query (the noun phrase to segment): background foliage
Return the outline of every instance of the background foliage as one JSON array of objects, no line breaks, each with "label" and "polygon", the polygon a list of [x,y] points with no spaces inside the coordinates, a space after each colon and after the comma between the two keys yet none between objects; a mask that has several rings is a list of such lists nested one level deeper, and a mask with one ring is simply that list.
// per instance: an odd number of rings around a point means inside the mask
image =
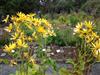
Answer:
[{"label": "background foliage", "polygon": [[98,12],[98,15],[100,11],[100,7],[99,3],[100,5],[100,0],[0,0],[0,14],[13,14],[19,11],[26,12],[26,13],[33,12],[39,10],[40,10],[44,13],[48,13],[46,12],[52,13],[57,12],[55,13],[66,12],[71,13],[69,12],[74,11],[78,12],[79,10],[83,10],[87,12],[93,13],[93,15],[96,15]]}]

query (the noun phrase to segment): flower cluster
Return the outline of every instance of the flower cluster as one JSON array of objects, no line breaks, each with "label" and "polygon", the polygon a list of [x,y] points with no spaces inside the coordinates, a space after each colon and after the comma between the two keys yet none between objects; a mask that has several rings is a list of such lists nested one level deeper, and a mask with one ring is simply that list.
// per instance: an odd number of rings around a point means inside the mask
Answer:
[{"label": "flower cluster", "polygon": [[96,60],[100,61],[100,38],[96,41],[94,42],[96,43],[92,43],[92,47],[93,45],[92,49],[93,55],[98,59]]},{"label": "flower cluster", "polygon": [[[28,42],[33,41],[33,40],[36,41],[39,37],[46,38],[46,37],[55,35],[52,25],[45,19],[41,18],[37,18],[36,19],[35,14],[25,14],[20,12],[18,13],[17,14],[17,15],[11,17],[11,19],[8,15],[7,17],[4,21],[6,22],[9,21],[10,18],[11,24],[10,22],[9,26],[5,27],[5,30],[9,32],[10,32],[11,38],[10,38],[12,42],[8,45],[5,45],[4,50],[6,52],[12,52],[12,50],[16,50],[24,48],[27,48],[28,46]],[[30,35],[28,35],[26,33],[27,29],[28,30],[32,32]]]},{"label": "flower cluster", "polygon": [[85,22],[78,23],[74,29],[75,34],[76,34],[80,35],[78,36],[85,39],[83,40],[87,41],[85,42],[91,46],[93,54],[99,61],[100,59],[100,36],[96,34],[98,33],[94,32],[93,23],[90,21],[83,21]]}]

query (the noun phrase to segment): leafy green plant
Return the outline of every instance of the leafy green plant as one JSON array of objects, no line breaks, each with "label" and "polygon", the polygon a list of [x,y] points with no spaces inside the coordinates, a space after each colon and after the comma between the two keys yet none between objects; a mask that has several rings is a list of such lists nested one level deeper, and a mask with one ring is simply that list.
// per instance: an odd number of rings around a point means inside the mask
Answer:
[{"label": "leafy green plant", "polygon": [[[33,66],[35,67],[35,70],[32,69],[34,68],[28,67],[28,73],[26,74],[31,75],[39,75],[37,74],[42,75],[39,71],[39,66],[37,65]],[[20,71],[18,70],[13,74],[13,73],[9,75],[20,75],[20,74],[22,75],[26,75],[25,72],[22,71],[21,74]]]},{"label": "leafy green plant", "polygon": [[73,65],[73,70],[72,74],[80,75],[84,75],[85,66],[87,62],[84,60],[84,55],[81,55],[81,53],[79,53],[76,61],[72,59],[68,59],[67,62],[69,64]]},{"label": "leafy green plant", "polygon": [[59,23],[66,24],[66,19],[67,21],[66,17],[61,15],[62,16],[59,16],[58,20],[61,22]]},{"label": "leafy green plant", "polygon": [[[76,46],[76,44],[79,40],[79,38],[78,37],[73,35],[73,30],[69,27],[65,28],[67,29],[55,29],[56,36],[48,37],[47,40],[47,44],[53,44],[51,43],[61,46],[66,46],[64,45],[69,46]],[[58,37],[59,37],[59,38],[58,39]]]},{"label": "leafy green plant", "polygon": [[71,65],[72,67],[70,69],[66,68],[60,68],[59,70],[59,74],[62,75],[85,75],[86,71],[87,73],[89,69],[88,67],[90,67],[86,64],[90,63],[90,62],[92,58],[90,57],[89,56],[86,60],[86,56],[88,55],[85,51],[83,54],[83,51],[79,50],[78,49],[78,54],[76,59],[70,59],[72,58],[67,59],[66,63]]},{"label": "leafy green plant", "polygon": [[[61,37],[61,33],[63,33],[61,31],[57,31],[56,34],[57,35],[53,37],[49,37],[47,38],[47,42],[48,46],[50,44],[55,44],[59,46],[65,46],[65,43]],[[58,39],[58,37],[59,37],[59,38]]]},{"label": "leafy green plant", "polygon": [[68,18],[69,22],[69,25],[73,26],[77,24],[78,21],[79,23],[79,18],[78,17],[74,15],[70,15]]},{"label": "leafy green plant", "polygon": [[75,46],[77,41],[77,37],[73,35],[73,31],[70,27],[66,29],[61,31],[62,32],[61,37],[62,35],[62,40],[64,41],[66,45],[71,46]]},{"label": "leafy green plant", "polygon": [[59,73],[59,75],[71,75],[71,73],[65,68],[60,68]]}]

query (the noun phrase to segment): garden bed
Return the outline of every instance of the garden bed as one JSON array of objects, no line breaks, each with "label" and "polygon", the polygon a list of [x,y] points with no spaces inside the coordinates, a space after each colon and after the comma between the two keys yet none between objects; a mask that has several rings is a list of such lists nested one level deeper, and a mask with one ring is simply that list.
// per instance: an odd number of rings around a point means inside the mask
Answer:
[{"label": "garden bed", "polygon": [[[49,53],[51,57],[52,58],[56,60],[58,62],[66,62],[66,59],[69,58],[76,59],[77,56],[76,47],[72,47],[68,46],[70,47],[62,46],[62,47],[55,45],[51,45],[53,46],[48,46],[46,47],[51,49],[51,51]],[[8,59],[9,60],[13,59],[11,56],[6,53],[1,50],[3,49],[0,49],[0,58]],[[34,50],[33,51],[34,53]]]}]

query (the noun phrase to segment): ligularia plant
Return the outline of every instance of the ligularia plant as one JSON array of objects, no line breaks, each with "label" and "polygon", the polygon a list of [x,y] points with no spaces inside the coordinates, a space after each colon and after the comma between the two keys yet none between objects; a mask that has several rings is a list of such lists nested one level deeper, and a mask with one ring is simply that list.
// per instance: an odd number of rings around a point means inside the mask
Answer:
[{"label": "ligularia plant", "polygon": [[[15,50],[21,48],[26,48],[28,47],[28,43],[26,43],[33,40],[35,41],[39,39],[38,37],[41,37],[46,38],[46,37],[55,35],[54,30],[53,32],[53,27],[51,25],[46,19],[42,19],[41,17],[41,19],[35,18],[35,14],[27,14],[25,15],[24,13],[19,12],[16,16],[13,16],[9,19],[11,19],[11,22],[8,27],[5,28],[6,31],[10,32],[11,38],[10,38],[12,41],[13,42],[8,45],[5,45],[4,50],[4,51],[8,52],[12,52],[10,51]],[[25,32],[27,31],[25,30],[30,30],[32,32],[31,35],[27,35]],[[8,19],[8,15],[7,18],[3,21],[7,21]]]},{"label": "ligularia plant", "polygon": [[[33,41],[38,43],[38,41],[39,41],[42,39],[40,38],[44,39],[48,37],[49,36],[55,36],[55,34],[52,26],[46,19],[42,18],[36,18],[35,14],[26,14],[19,12],[20,13],[16,13],[18,14],[10,17],[8,15],[7,18],[2,21],[5,21],[7,23],[10,19],[10,23],[9,26],[5,27],[5,29],[8,33],[9,31],[10,37],[11,43],[10,43],[7,45],[5,45],[3,50],[14,57],[16,59],[11,60],[11,64],[13,65],[17,65],[17,62],[20,58],[21,60],[21,64],[20,68],[22,68],[18,71],[20,71],[19,75],[23,75],[23,74],[20,73],[25,73],[24,75],[28,75],[28,68],[30,63],[32,66],[33,67],[37,65],[35,62],[36,62],[33,56],[32,55],[32,48],[31,50],[29,45],[32,43],[33,43]],[[31,32],[28,36],[27,31],[30,31]],[[32,69],[35,70],[36,70],[37,69]],[[41,48],[40,46],[39,48]],[[24,69],[23,67],[24,65]],[[33,71],[35,72],[37,71]],[[32,73],[31,75],[33,75]],[[40,44],[40,42],[39,43]]]},{"label": "ligularia plant", "polygon": [[93,22],[89,21],[83,21],[85,22],[78,23],[74,29],[75,34],[78,34],[81,38],[85,38],[84,39],[88,46],[89,45],[90,46],[94,57],[96,57],[99,62],[100,60],[100,36],[96,34],[98,33],[94,32]]}]

